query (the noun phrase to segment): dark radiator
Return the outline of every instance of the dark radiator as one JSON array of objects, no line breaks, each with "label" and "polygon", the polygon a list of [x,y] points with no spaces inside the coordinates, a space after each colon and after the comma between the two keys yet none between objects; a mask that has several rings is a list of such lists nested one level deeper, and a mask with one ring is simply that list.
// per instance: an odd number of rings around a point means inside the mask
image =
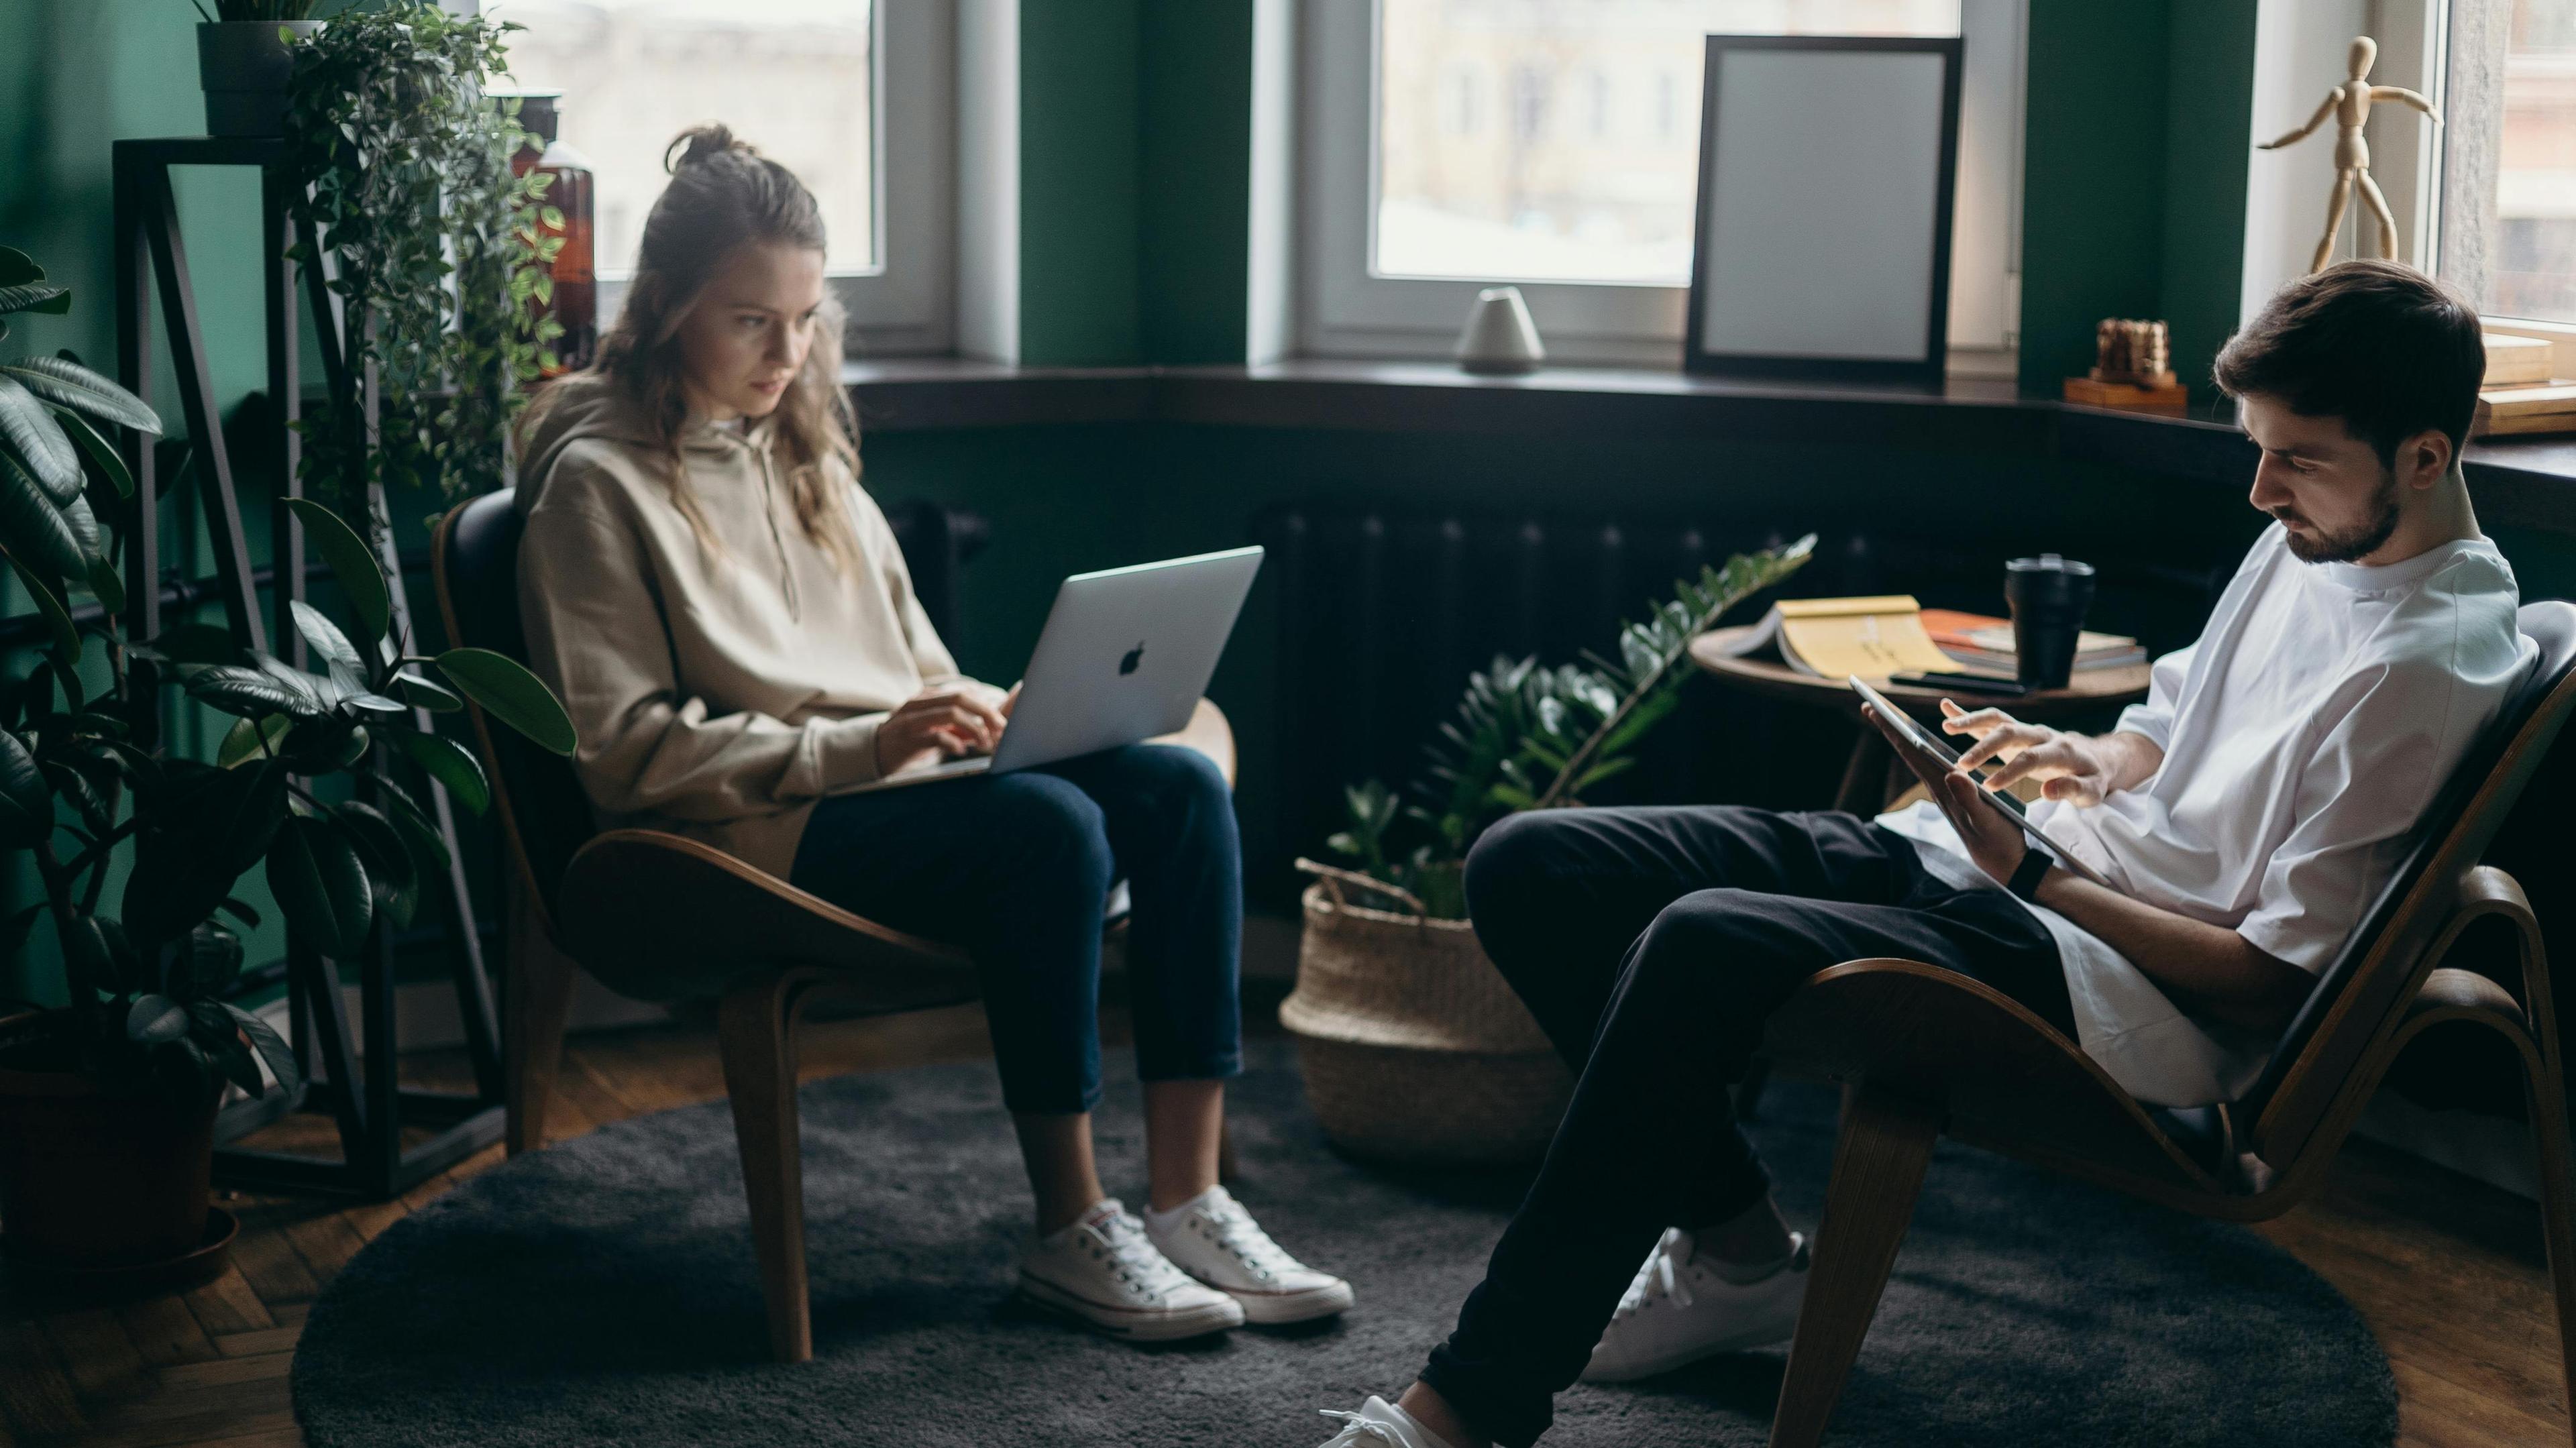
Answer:
[{"label": "dark radiator", "polygon": [[981,515],[951,508],[929,499],[912,498],[884,506],[885,516],[904,557],[914,591],[932,625],[953,654],[959,649],[960,593],[963,567],[989,542],[989,522]]},{"label": "dark radiator", "polygon": [[[1617,625],[1670,593],[1671,581],[1739,552],[1786,541],[1787,529],[1669,517],[1407,513],[1358,507],[1294,505],[1272,509],[1257,520],[1280,620],[1275,758],[1245,764],[1271,770],[1281,786],[1280,838],[1253,842],[1253,888],[1263,898],[1283,896],[1294,854],[1322,855],[1324,838],[1342,823],[1342,785],[1375,776],[1398,788],[1420,775],[1423,748],[1454,709],[1467,673],[1502,654],[1556,664],[1613,647]],[[1697,679],[1685,689],[1683,706],[1644,743],[1638,767],[1599,788],[1589,803],[1730,801],[1784,807],[1816,806],[1829,799],[1852,738],[1847,725],[1812,709],[1774,709]],[[1796,596],[1907,592],[1932,605],[2001,613],[2002,558],[1917,539],[1827,532],[1815,559],[1786,586]],[[2171,648],[2193,638],[2235,560],[2205,568],[2097,555],[2101,576],[2092,622]],[[1769,604],[1767,596],[1749,602],[1728,622],[1753,622]]]}]

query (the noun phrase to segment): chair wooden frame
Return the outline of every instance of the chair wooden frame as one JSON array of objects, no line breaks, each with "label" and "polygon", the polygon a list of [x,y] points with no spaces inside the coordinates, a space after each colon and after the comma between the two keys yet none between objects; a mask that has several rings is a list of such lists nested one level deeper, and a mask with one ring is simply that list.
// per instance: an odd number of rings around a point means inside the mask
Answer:
[{"label": "chair wooden frame", "polygon": [[[1878,958],[1845,963],[1816,975],[1769,1023],[1766,1049],[1783,1070],[1844,1083],[1844,1112],[1805,1299],[1769,1437],[1774,1448],[1807,1448],[1819,1442],[1875,1313],[1940,1134],[2197,1215],[2242,1222],[2272,1219],[2308,1198],[2399,1052],[2427,1027],[2468,1020],[2502,1035],[2520,1063],[2537,1146],[2544,1236],[2559,1318],[2564,1379],[2576,1398],[2576,1185],[2572,1178],[2565,1098],[2544,941],[2520,884],[2479,858],[2576,706],[2576,679],[2562,674],[2546,687],[2410,884],[2403,879],[2341,988],[2312,1007],[2317,1023],[2252,1098],[2248,1130],[2222,1108],[2215,1145],[2203,1151],[2131,1097],[2077,1046],[2021,1005],[1982,983],[1914,961]],[[2442,961],[2470,924],[2492,916],[2508,924],[2518,947],[2522,994]],[[2547,610],[2553,632],[2576,635],[2576,609],[2546,603],[2524,611]]]},{"label": "chair wooden frame", "polygon": [[[901,932],[853,914],[697,840],[649,829],[606,830],[582,845],[549,892],[531,857],[492,727],[480,709],[469,711],[507,855],[508,930],[502,1021],[507,1150],[514,1154],[543,1146],[577,965],[610,982],[701,980],[707,960],[735,961],[717,1004],[719,1049],[738,1140],[772,1354],[784,1363],[812,1357],[797,1100],[796,1031],[808,1007],[829,998],[856,1015],[885,1015],[967,1003],[980,995],[972,961],[962,949]],[[1230,726],[1216,706],[1202,698],[1185,730],[1157,741],[1200,749],[1233,783],[1237,758]],[[461,507],[440,521],[433,544],[433,570],[444,624],[453,643],[492,646],[464,631],[451,587],[450,546]]]}]

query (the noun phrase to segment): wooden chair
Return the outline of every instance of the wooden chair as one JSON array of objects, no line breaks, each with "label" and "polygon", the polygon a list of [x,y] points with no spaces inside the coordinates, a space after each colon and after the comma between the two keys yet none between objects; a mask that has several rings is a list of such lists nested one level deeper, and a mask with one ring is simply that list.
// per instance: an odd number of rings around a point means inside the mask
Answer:
[{"label": "wooden chair", "polygon": [[[1938,1134],[2207,1217],[2253,1222],[2281,1215],[2310,1194],[2399,1050],[2428,1026],[2470,1020],[2500,1034],[2521,1064],[2538,1155],[2543,1227],[2556,1296],[2567,1385],[2576,1393],[2576,1254],[2565,1102],[2543,941],[2520,884],[2479,860],[2576,705],[2576,607],[2552,601],[2524,607],[2519,627],[2540,645],[2540,663],[2430,810],[2418,841],[2365,923],[2322,977],[2251,1093],[2231,1106],[2176,1112],[2142,1106],[2058,1031],[1992,988],[1916,961],[1861,959],[1821,972],[1774,1017],[1766,1041],[1782,1070],[1843,1081],[1846,1100],[1809,1282],[1769,1440],[1777,1448],[1817,1444],[1875,1313]],[[2489,916],[2506,922],[2520,947],[2521,998],[2486,976],[2441,964],[2465,928]]]},{"label": "wooden chair", "polygon": [[[977,978],[966,952],[863,919],[700,842],[646,828],[599,831],[571,764],[488,722],[478,709],[471,715],[508,858],[509,934],[503,1015],[508,1151],[542,1147],[576,964],[619,993],[657,1002],[707,992],[710,962],[720,962],[719,1046],[740,1149],[773,1353],[780,1361],[801,1362],[813,1355],[803,1233],[795,1032],[805,1008],[826,997],[864,1016],[951,1006],[978,998]],[[445,516],[436,531],[432,569],[450,641],[526,659],[515,574],[521,523],[511,491],[474,498]],[[1214,705],[1202,699],[1188,728],[1164,741],[1199,748],[1234,779],[1235,754],[1229,725]]]}]

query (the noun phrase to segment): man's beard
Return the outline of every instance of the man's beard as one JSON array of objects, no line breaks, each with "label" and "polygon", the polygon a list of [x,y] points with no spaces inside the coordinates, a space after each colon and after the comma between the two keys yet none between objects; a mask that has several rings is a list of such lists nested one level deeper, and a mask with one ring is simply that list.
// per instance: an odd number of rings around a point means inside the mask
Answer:
[{"label": "man's beard", "polygon": [[[2397,479],[2393,469],[2383,468],[2383,481],[2372,497],[2370,516],[2362,523],[2344,532],[2322,534],[2310,540],[2293,531],[2285,534],[2286,546],[2293,556],[2306,563],[2352,563],[2376,551],[2392,537],[2400,520]],[[2277,519],[2298,516],[2291,510],[2271,510]]]}]

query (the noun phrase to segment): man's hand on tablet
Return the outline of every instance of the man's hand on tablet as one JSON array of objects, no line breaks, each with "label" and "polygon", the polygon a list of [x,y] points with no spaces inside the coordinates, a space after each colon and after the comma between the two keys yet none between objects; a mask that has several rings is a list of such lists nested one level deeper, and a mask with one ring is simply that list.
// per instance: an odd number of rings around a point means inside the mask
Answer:
[{"label": "man's hand on tablet", "polygon": [[[2080,806],[2098,805],[2105,796],[2136,781],[2123,778],[2131,750],[2129,740],[2152,747],[2141,735],[2118,735],[2096,738],[2019,721],[1998,709],[1968,711],[1949,699],[1943,699],[1941,729],[1946,734],[1973,736],[1975,742],[1963,752],[1958,767],[1973,772],[1991,761],[2002,761],[2002,767],[1986,777],[1987,786],[2000,792],[2025,779],[2039,780],[2044,798]],[[2137,777],[2153,773],[2151,766]]]},{"label": "man's hand on tablet", "polygon": [[1980,797],[1977,782],[1962,768],[1948,766],[1916,745],[1903,731],[1881,716],[1875,705],[1863,704],[1863,717],[1885,735],[1898,755],[1919,778],[1960,839],[1972,862],[1998,883],[2008,883],[2030,849],[2018,823],[2006,818],[2000,807]]}]

